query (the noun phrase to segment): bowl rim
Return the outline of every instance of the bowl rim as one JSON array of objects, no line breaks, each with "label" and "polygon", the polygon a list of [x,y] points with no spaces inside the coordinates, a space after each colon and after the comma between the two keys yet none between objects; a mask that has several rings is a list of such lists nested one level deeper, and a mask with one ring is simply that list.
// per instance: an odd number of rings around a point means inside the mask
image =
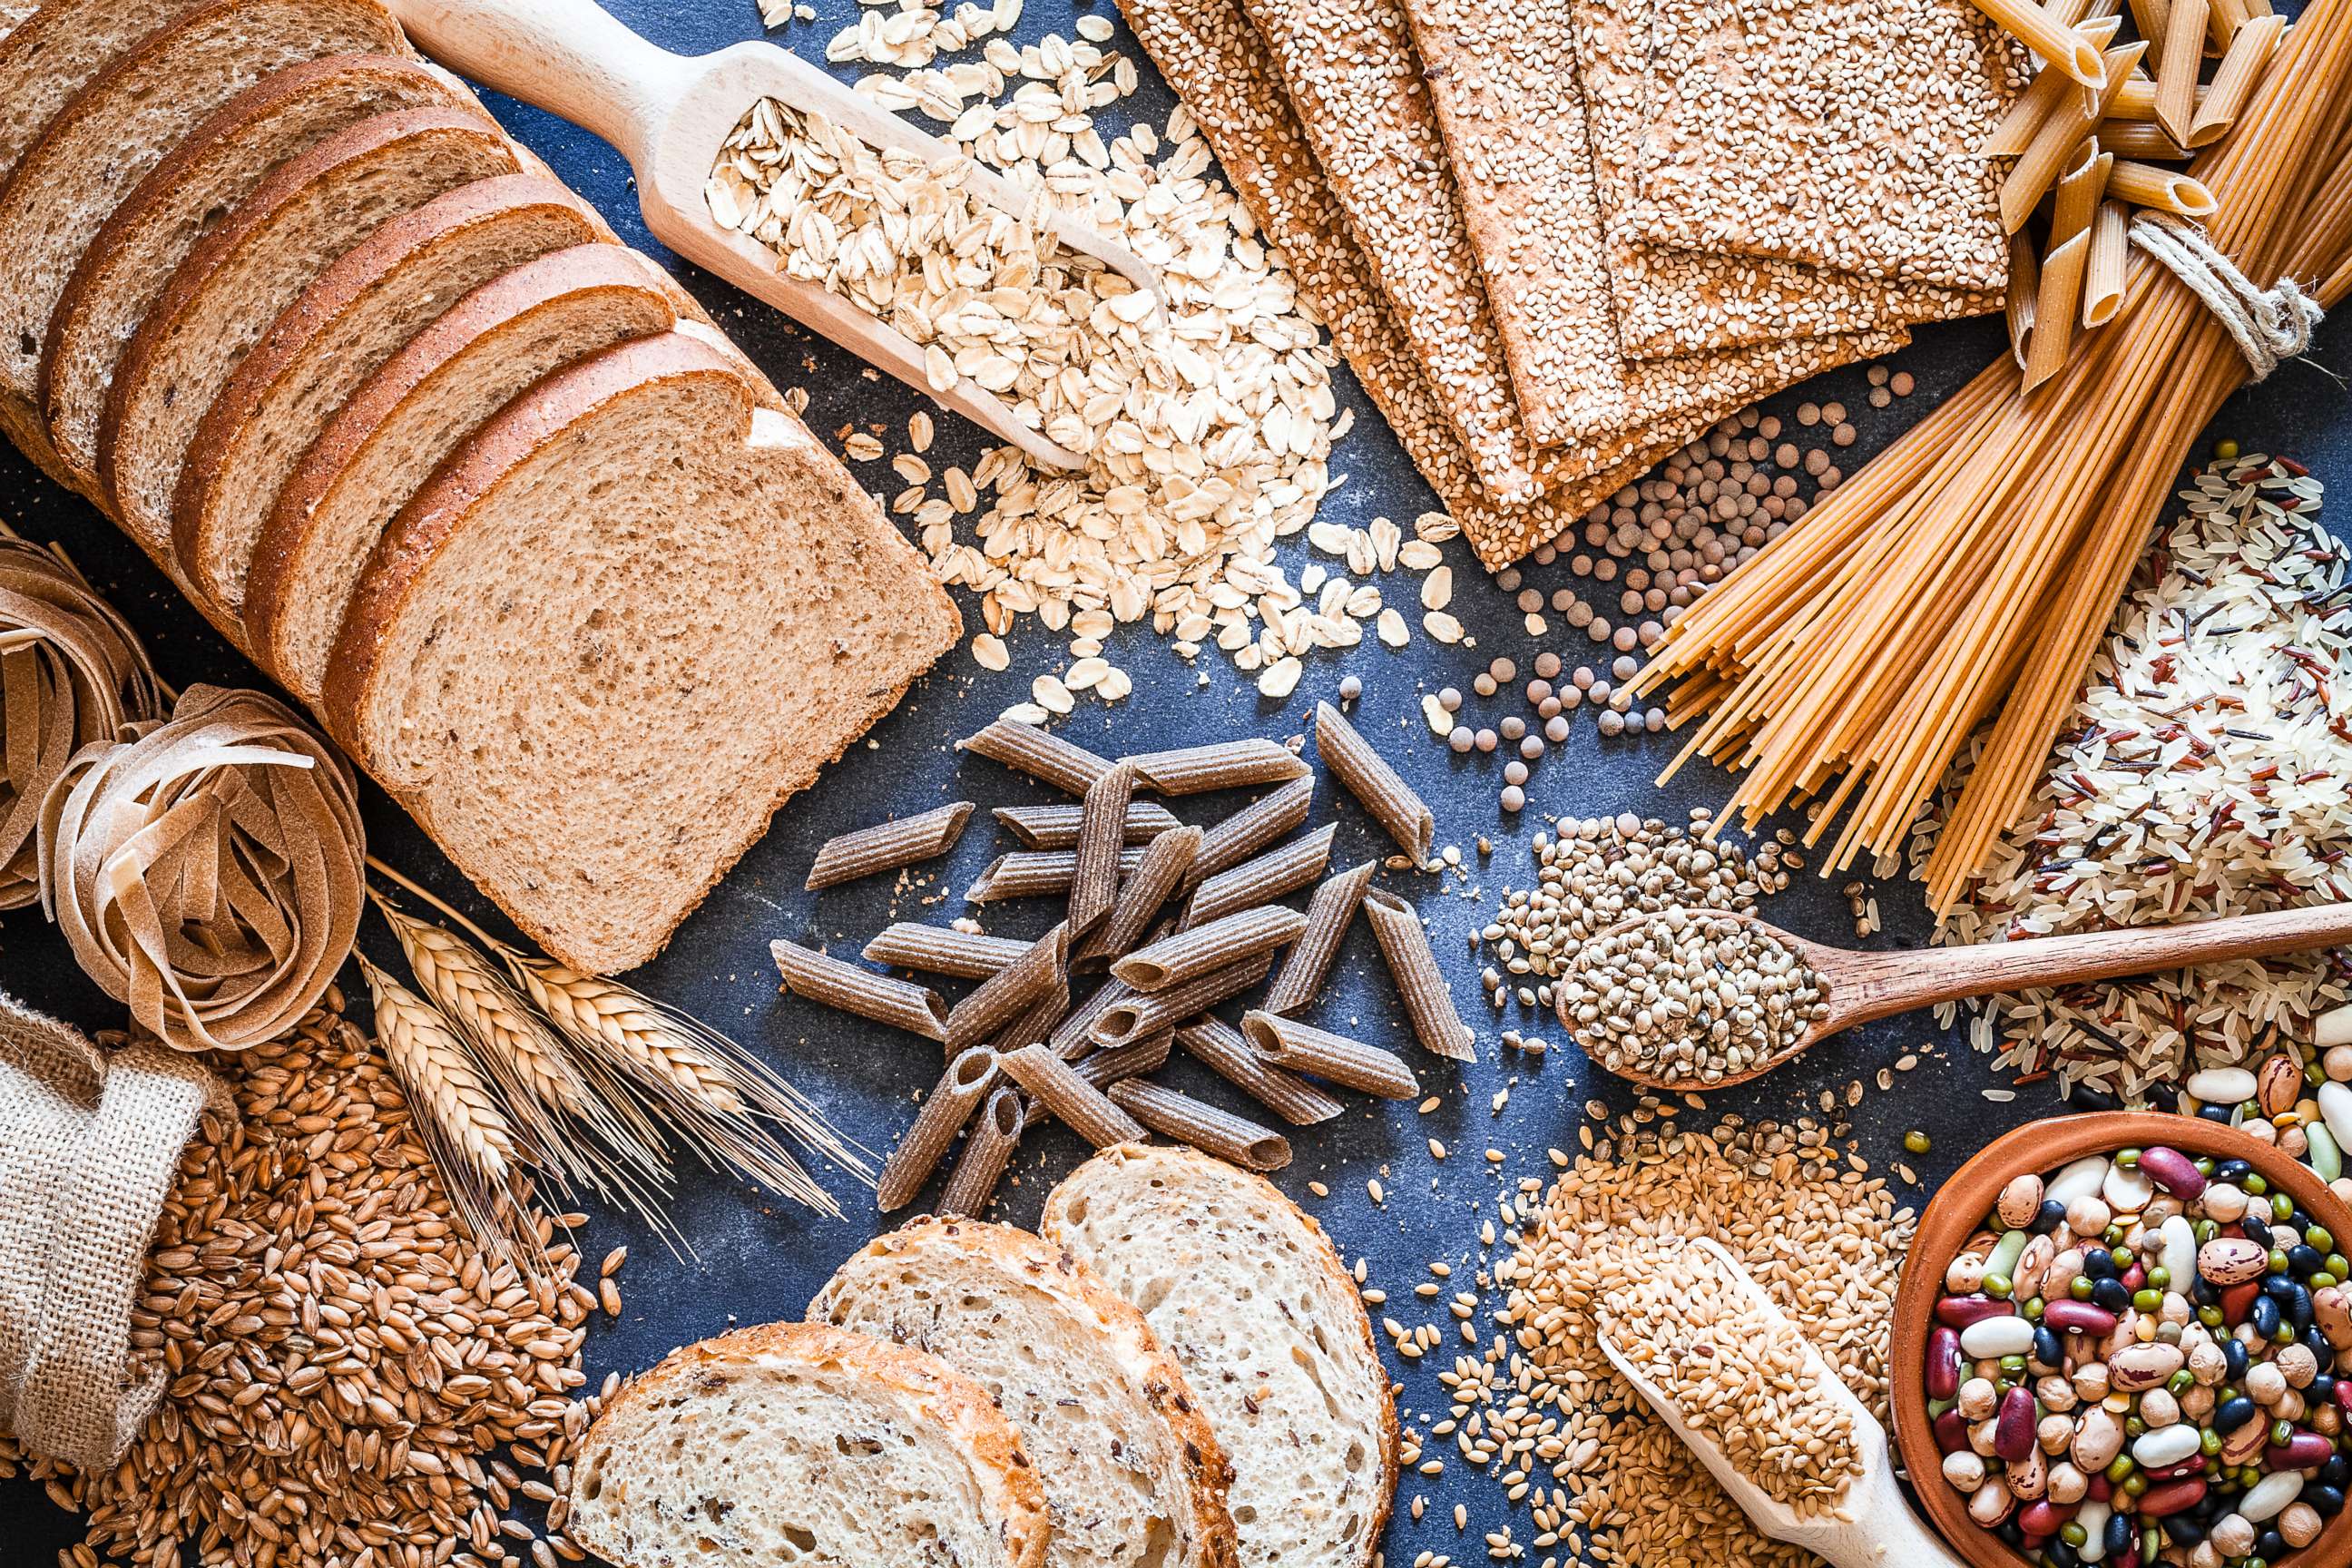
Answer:
[{"label": "bowl rim", "polygon": [[[2199,1117],[2156,1111],[2084,1112],[2031,1121],[1980,1148],[1945,1182],[1923,1211],[1898,1285],[1888,1384],[1896,1442],[1920,1505],[1948,1543],[1977,1568],[2032,1568],[2032,1561],[1970,1520],[1962,1495],[1944,1481],[1919,1373],[1947,1266],[1981,1225],[2000,1188],[2020,1173],[2050,1172],[2085,1155],[2160,1144],[2198,1155],[2243,1160],[2338,1237],[2352,1237],[2352,1211],[2307,1165],[2240,1130]],[[2273,1568],[2352,1561],[2352,1507],[2332,1518],[2311,1544],[2276,1559]]]}]

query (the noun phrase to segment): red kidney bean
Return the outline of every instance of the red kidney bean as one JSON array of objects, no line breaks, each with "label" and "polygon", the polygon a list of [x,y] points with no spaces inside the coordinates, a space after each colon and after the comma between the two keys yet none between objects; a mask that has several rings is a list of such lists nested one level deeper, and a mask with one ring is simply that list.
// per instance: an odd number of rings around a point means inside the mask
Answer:
[{"label": "red kidney bean", "polygon": [[1956,1409],[1947,1411],[1933,1422],[1934,1434],[1940,1452],[1948,1454],[1969,1448],[1969,1424]]},{"label": "red kidney bean", "polygon": [[1934,1314],[1938,1322],[1957,1330],[1964,1329],[1978,1321],[1991,1318],[2013,1315],[2017,1310],[2012,1302],[1978,1292],[1963,1296],[1947,1296],[1938,1300]]},{"label": "red kidney bean", "polygon": [[2298,1432],[2284,1446],[2273,1445],[2266,1449],[2264,1460],[2272,1471],[2313,1469],[2328,1461],[2336,1451],[2330,1438],[2317,1433]]},{"label": "red kidney bean", "polygon": [[2150,1469],[2144,1472],[2151,1483],[2172,1479],[2202,1471],[2206,1463],[2204,1456],[2200,1453],[2171,1466]]},{"label": "red kidney bean", "polygon": [[2348,1414],[2352,1414],[2352,1379],[2339,1379],[2335,1383],[2334,1394],[2335,1400],[2338,1406]]},{"label": "red kidney bean", "polygon": [[2220,1293],[2220,1305],[2226,1322],[2233,1327],[2244,1321],[2251,1310],[2252,1302],[2261,1290],[2261,1281],[2257,1279],[2222,1289]]},{"label": "red kidney bean", "polygon": [[2091,1302],[2065,1299],[2048,1302],[2044,1306],[2042,1322],[2059,1332],[2081,1332],[2103,1338],[2115,1331],[2118,1320],[2115,1314]]},{"label": "red kidney bean", "polygon": [[2207,1180],[2197,1169],[2192,1160],[2179,1151],[2168,1147],[2155,1146],[2142,1150],[2139,1159],[2139,1169],[2159,1188],[2185,1202],[2192,1201],[2200,1196],[2208,1184]]},{"label": "red kidney bean", "polygon": [[2102,1503],[2111,1501],[2113,1495],[2113,1484],[2105,1474],[2093,1475],[2088,1481],[2084,1500]]},{"label": "red kidney bean", "polygon": [[2045,1537],[2055,1535],[2076,1513],[2076,1506],[2060,1506],[2043,1499],[2033,1501],[2020,1511],[2016,1521],[2022,1531],[2030,1537]]},{"label": "red kidney bean", "polygon": [[1965,1369],[1958,1330],[1939,1324],[1930,1333],[1927,1347],[1926,1387],[1930,1399],[1948,1400],[1955,1397],[1963,1379]]},{"label": "red kidney bean", "polygon": [[2153,1485],[2138,1499],[2138,1513],[2147,1518],[2161,1518],[2192,1508],[2202,1500],[2208,1487],[2207,1479],[2201,1474]]},{"label": "red kidney bean", "polygon": [[2143,1266],[2137,1262],[2119,1279],[2126,1290],[2136,1292],[2146,1284],[2146,1273]]},{"label": "red kidney bean", "polygon": [[2003,1398],[1998,1412],[1994,1443],[1995,1452],[2006,1464],[2021,1463],[2032,1452],[2036,1440],[2037,1406],[2032,1390],[2021,1386],[2011,1389]]}]

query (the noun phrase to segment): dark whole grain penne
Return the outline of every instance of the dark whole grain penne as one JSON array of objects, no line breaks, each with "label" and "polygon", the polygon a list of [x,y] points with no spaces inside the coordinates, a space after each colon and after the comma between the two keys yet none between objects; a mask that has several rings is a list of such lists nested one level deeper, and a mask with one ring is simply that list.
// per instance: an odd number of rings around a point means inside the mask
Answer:
[{"label": "dark whole grain penne", "polygon": [[1304,914],[1281,906],[1267,906],[1243,911],[1164,938],[1113,962],[1112,974],[1141,992],[1159,991],[1224,967],[1252,954],[1267,952],[1295,940],[1306,923]]},{"label": "dark whole grain penne", "polygon": [[1291,833],[1305,822],[1311,805],[1314,780],[1301,777],[1208,827],[1190,875],[1195,884],[1239,865]]},{"label": "dark whole grain penne", "polygon": [[1104,1009],[1090,1026],[1091,1038],[1104,1049],[1118,1049],[1139,1043],[1260,984],[1271,964],[1272,952],[1265,949],[1222,968],[1156,992],[1128,996]]},{"label": "dark whole grain penne", "polygon": [[956,1004],[948,1015],[944,1042],[950,1054],[981,1043],[1060,986],[1066,1004],[1066,980],[1070,933],[1067,922],[1061,922],[1033,942],[1019,960],[994,974]]},{"label": "dark whole grain penne", "polygon": [[960,747],[1082,797],[1094,780],[1112,765],[1110,761],[1037,726],[1000,719],[960,743]]},{"label": "dark whole grain penne", "polygon": [[[1037,850],[1073,849],[1076,847],[1083,816],[1083,805],[996,807],[992,814],[996,821],[1013,835],[1024,848]],[[1178,818],[1165,806],[1154,801],[1139,800],[1129,803],[1124,825],[1124,841],[1129,845],[1146,845],[1160,834],[1182,826]]]},{"label": "dark whole grain penne", "polygon": [[942,1216],[976,1218],[982,1215],[1000,1182],[1025,1127],[1026,1113],[1021,1090],[1003,1084],[988,1096],[943,1188],[937,1211]]},{"label": "dark whole grain penne", "polygon": [[1320,877],[1328,864],[1338,825],[1328,824],[1315,832],[1277,846],[1200,882],[1188,904],[1181,924],[1186,928],[1205,923],[1239,910],[1272,902]]},{"label": "dark whole grain penne", "polygon": [[1081,836],[1074,853],[1076,858],[1069,898],[1067,926],[1073,936],[1084,936],[1112,910],[1120,884],[1124,824],[1135,778],[1133,764],[1122,762],[1107,771],[1089,788],[1083,803]]},{"label": "dark whole grain penne", "polygon": [[1384,889],[1371,889],[1365,896],[1365,911],[1404,1005],[1418,1040],[1433,1053],[1455,1060],[1474,1060],[1473,1034],[1461,1018],[1416,912],[1408,901]]},{"label": "dark whole grain penne", "polygon": [[877,1185],[877,1205],[882,1213],[891,1212],[912,1201],[972,1113],[1003,1080],[998,1058],[992,1050],[966,1051],[950,1062],[943,1075],[923,1104],[912,1126],[885,1163]]},{"label": "dark whole grain penne", "polygon": [[1244,1168],[1262,1173],[1281,1169],[1291,1162],[1292,1151],[1288,1140],[1272,1129],[1158,1084],[1130,1079],[1112,1085],[1107,1097],[1150,1131]]},{"label": "dark whole grain penne", "polygon": [[1387,1099],[1412,1099],[1420,1092],[1412,1067],[1393,1052],[1260,1010],[1245,1014],[1241,1027],[1245,1038],[1265,1065],[1297,1072]]},{"label": "dark whole grain penne", "polygon": [[1142,1140],[1146,1130],[1046,1046],[1034,1043],[1003,1058],[1004,1072],[1037,1099],[1046,1110],[1097,1149]]},{"label": "dark whole grain penne", "polygon": [[818,851],[804,886],[813,891],[884,871],[900,868],[946,853],[959,839],[975,805],[970,802],[955,802],[915,816],[841,835],[827,841]]},{"label": "dark whole grain penne", "polygon": [[1288,1017],[1313,1002],[1324,986],[1377,866],[1370,860],[1324,879],[1308,902],[1306,927],[1287,956],[1260,1009]]},{"label": "dark whole grain penne", "polygon": [[1097,1050],[1072,1062],[1074,1072],[1098,1089],[1107,1089],[1111,1083],[1157,1071],[1165,1065],[1172,1053],[1174,1031],[1165,1031],[1143,1042],[1114,1050]]},{"label": "dark whole grain penne", "polygon": [[1116,959],[1132,949],[1167,900],[1185,883],[1204,836],[1201,828],[1187,824],[1159,836],[1147,845],[1137,868],[1121,881],[1118,899],[1108,917],[1075,952],[1074,962],[1083,964]]},{"label": "dark whole grain penne", "polygon": [[[1345,1104],[1307,1079],[1265,1063],[1238,1031],[1220,1018],[1205,1017],[1176,1029],[1172,1043],[1249,1095],[1284,1121],[1294,1125],[1308,1125],[1339,1117]],[[1130,1052],[1113,1053],[1121,1059]]]},{"label": "dark whole grain penne", "polygon": [[1140,782],[1163,795],[1182,795],[1302,778],[1310,771],[1306,762],[1277,742],[1260,737],[1210,742],[1132,756]]},{"label": "dark whole grain penne", "polygon": [[[967,902],[984,902],[1020,898],[1067,894],[1076,873],[1076,852],[1069,851],[1012,851],[1001,856],[988,866],[965,892]],[[1119,863],[1122,879],[1139,865],[1144,851],[1139,848],[1122,849]]]},{"label": "dark whole grain penne", "polygon": [[889,976],[878,974],[789,942],[777,940],[771,942],[772,956],[778,966],[786,990],[813,1001],[934,1039],[946,1039],[948,1011],[939,993]]},{"label": "dark whole grain penne", "polygon": [[1061,1019],[1069,1012],[1069,992],[1065,977],[1004,1025],[988,1041],[989,1046],[1002,1054],[1024,1045],[1049,1040]]},{"label": "dark whole grain penne", "polygon": [[1434,818],[1428,806],[1380,752],[1328,701],[1318,703],[1315,733],[1318,754],[1360,805],[1402,847],[1417,867],[1427,863],[1433,840]]},{"label": "dark whole grain penne", "polygon": [[868,942],[861,954],[868,963],[968,979],[984,979],[996,973],[1028,952],[1032,944],[1022,941],[902,921],[891,924]]},{"label": "dark whole grain penne", "polygon": [[1101,985],[1083,1002],[1068,1011],[1048,1037],[1048,1044],[1066,1059],[1076,1059],[1093,1051],[1092,1026],[1108,1007],[1136,994],[1122,982],[1113,979]]}]

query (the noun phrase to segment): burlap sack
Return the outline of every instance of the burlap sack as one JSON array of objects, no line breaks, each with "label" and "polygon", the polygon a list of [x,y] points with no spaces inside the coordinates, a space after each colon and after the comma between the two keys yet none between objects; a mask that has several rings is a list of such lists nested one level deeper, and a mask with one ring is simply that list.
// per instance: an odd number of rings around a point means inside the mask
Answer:
[{"label": "burlap sack", "polygon": [[188,1138],[206,1105],[229,1103],[216,1078],[186,1056],[146,1043],[103,1054],[79,1033],[0,994],[0,1426],[37,1452],[88,1468],[110,1468],[137,1431],[163,1389],[160,1371],[133,1374],[129,1337],[131,1308],[143,1279],[151,1238]]}]

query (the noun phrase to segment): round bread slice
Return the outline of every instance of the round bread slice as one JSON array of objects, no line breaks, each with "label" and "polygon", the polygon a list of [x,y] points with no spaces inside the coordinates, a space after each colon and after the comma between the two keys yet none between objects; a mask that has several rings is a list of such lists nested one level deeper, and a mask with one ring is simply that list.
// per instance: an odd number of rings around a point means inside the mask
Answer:
[{"label": "round bread slice", "polygon": [[1376,1553],[1398,1479],[1399,1447],[1393,1400],[1361,1299],[1335,1250],[1318,1226],[1266,1180],[1187,1148],[1126,1145],[1108,1149],[1081,1165],[1049,1194],[1039,1229],[1046,1241],[1067,1250],[1142,1312],[1168,1352],[1181,1364],[1234,1470],[1227,1502],[1240,1537],[1242,1561],[1253,1568],[1360,1568]]},{"label": "round bread slice", "polygon": [[318,276],[244,358],[196,426],[175,489],[173,516],[173,552],[188,580],[227,616],[241,616],[253,546],[287,477],[328,422],[367,377],[455,302],[499,275],[555,251],[594,243],[600,231],[586,205],[564,187],[533,174],[510,174],[458,186],[385,222]]},{"label": "round bread slice", "polygon": [[109,386],[125,347],[180,265],[202,237],[279,165],[362,118],[406,108],[470,102],[467,91],[432,66],[404,57],[375,54],[331,57],[274,72],[221,108],[154,168],[107,221],[86,249],[61,293],[41,356],[37,401],[63,462],[86,489],[96,484],[98,431]]},{"label": "round bread slice", "polygon": [[955,641],[960,618],[919,557],[798,421],[761,407],[728,357],[677,331],[620,345],[546,380],[485,424],[408,504],[380,542],[344,616],[319,711],[348,752],[395,794],[454,860],[532,937],[572,968],[610,973],[646,962],[763,828],[775,808],[894,706],[912,679]]},{"label": "round bread slice", "polygon": [[469,109],[454,106],[404,110],[358,121],[273,172],[183,263],[122,356],[100,425],[99,472],[121,525],[160,559],[171,555],[171,505],[194,430],[250,350],[320,273],[388,221],[459,186],[521,170],[514,150],[494,123]]},{"label": "round bread slice", "polygon": [[677,1350],[617,1393],[582,1440],[572,1467],[568,1533],[617,1568],[709,1568],[715,1564],[954,1564],[961,1568],[1041,1568],[1049,1531],[1041,1491],[1014,1431],[980,1387],[929,1354],[823,1325],[782,1323],[737,1331]]},{"label": "round bread slice", "polygon": [[668,331],[679,321],[665,274],[648,259],[621,246],[592,242],[543,257],[477,288],[400,349],[345,402],[281,488],[254,548],[242,608],[250,647],[264,668],[309,703],[322,696],[328,659],[361,570],[394,515],[454,450],[491,416],[541,378],[623,341]]},{"label": "round bread slice", "polygon": [[811,1303],[807,1317],[929,1352],[980,1384],[1018,1431],[1038,1475],[1053,1529],[1045,1561],[1054,1568],[1231,1568],[1238,1560],[1233,1522],[1225,1510],[1229,1468],[1176,1363],[1163,1352],[1141,1315],[1068,1255],[1011,1226],[928,1218],[880,1237],[843,1265]]},{"label": "round bread slice", "polygon": [[300,61],[344,53],[403,51],[400,30],[375,0],[220,0],[181,16],[92,79],[41,130],[0,190],[0,232],[9,237],[0,253],[0,388],[29,407],[37,386],[39,357],[59,295],[85,247],[149,172],[214,111],[268,73]]}]

